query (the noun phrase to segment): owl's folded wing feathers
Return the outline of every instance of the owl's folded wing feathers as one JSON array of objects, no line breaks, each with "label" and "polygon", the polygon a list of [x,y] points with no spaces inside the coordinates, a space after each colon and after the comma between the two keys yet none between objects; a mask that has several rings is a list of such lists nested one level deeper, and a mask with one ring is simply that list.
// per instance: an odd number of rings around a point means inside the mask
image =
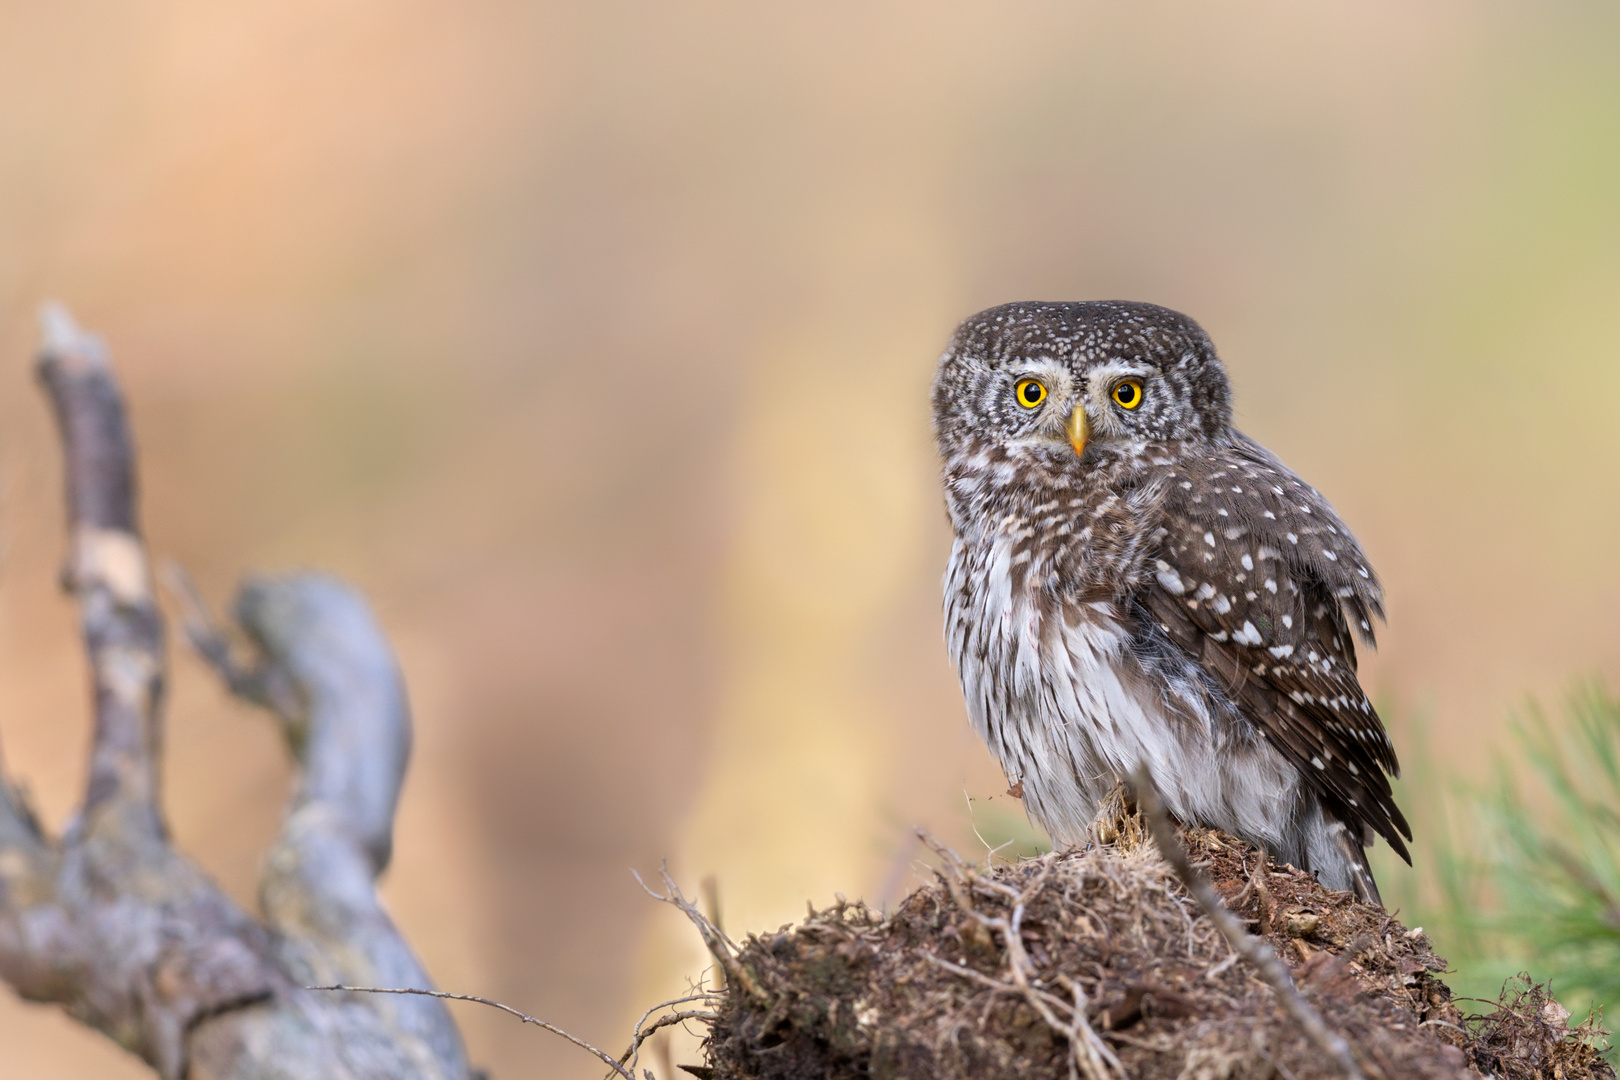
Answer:
[{"label": "owl's folded wing feathers", "polygon": [[1220,458],[1180,462],[1163,478],[1165,494],[1159,551],[1147,563],[1147,580],[1138,599],[1159,627],[1197,662],[1311,784],[1340,819],[1377,831],[1410,863],[1403,839],[1412,835],[1394,801],[1386,771],[1398,775],[1397,759],[1381,722],[1359,684],[1349,623],[1371,644],[1374,619],[1383,617],[1381,589],[1356,541],[1324,499],[1257,444],[1242,437]]}]

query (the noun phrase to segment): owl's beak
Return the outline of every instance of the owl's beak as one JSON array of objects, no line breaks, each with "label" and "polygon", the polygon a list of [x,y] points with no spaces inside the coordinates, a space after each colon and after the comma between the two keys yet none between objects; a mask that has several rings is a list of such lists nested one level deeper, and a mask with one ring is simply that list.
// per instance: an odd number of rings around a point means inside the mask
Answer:
[{"label": "owl's beak", "polygon": [[1083,454],[1089,437],[1090,427],[1083,405],[1076,405],[1073,409],[1066,425],[1066,432],[1069,440],[1077,456]]}]

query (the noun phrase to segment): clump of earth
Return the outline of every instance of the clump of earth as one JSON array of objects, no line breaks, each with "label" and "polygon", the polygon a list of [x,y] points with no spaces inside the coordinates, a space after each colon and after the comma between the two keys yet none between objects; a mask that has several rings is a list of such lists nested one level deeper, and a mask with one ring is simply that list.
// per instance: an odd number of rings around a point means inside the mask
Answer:
[{"label": "clump of earth", "polygon": [[[1138,828],[1131,825],[1110,844],[986,868],[967,865],[940,849],[946,865],[886,917],[855,903],[839,903],[777,933],[751,936],[738,948],[705,1044],[706,1065],[687,1071],[714,1080],[1133,1078],[1144,1080],[1304,1080],[1342,1075],[1248,962],[1238,956]],[[1232,912],[1283,959],[1307,1002],[1347,1041],[1364,1076],[1389,1080],[1495,1077],[1507,1080],[1613,1078],[1602,1031],[1592,1019],[1577,1025],[1546,991],[1526,978],[1508,987],[1494,1012],[1466,1016],[1441,977],[1448,967],[1420,929],[1408,929],[1382,908],[1324,888],[1309,874],[1275,862],[1238,839],[1211,830],[1190,829],[1182,840]]]}]

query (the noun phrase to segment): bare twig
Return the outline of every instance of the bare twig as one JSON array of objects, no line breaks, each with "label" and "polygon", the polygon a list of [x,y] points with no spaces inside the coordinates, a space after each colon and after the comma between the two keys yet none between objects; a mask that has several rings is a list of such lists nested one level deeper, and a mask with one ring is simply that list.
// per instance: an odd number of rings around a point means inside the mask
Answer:
[{"label": "bare twig", "polygon": [[1236,951],[1229,953],[1227,957],[1208,969],[1203,976],[1205,980],[1212,983],[1216,982],[1222,974],[1233,966],[1240,958]]},{"label": "bare twig", "polygon": [[650,888],[636,871],[631,871],[638,884],[653,898],[676,907],[694,924],[708,949],[722,968],[727,978],[757,1000],[766,1000],[766,995],[751,972],[737,960],[737,946],[683,894],[665,866],[660,867],[660,874],[666,892],[660,893]]},{"label": "bare twig", "polygon": [[1020,996],[1021,992],[1017,986],[994,978],[969,967],[956,964],[924,949],[920,954],[924,960],[952,973],[995,991]]},{"label": "bare twig", "polygon": [[713,1003],[719,1000],[722,995],[708,991],[696,993],[659,1003],[646,1010],[633,1029],[632,1042],[618,1060],[633,1073],[639,1060],[639,1049],[648,1038],[662,1028],[693,1019],[712,1020],[716,1014],[712,1011],[698,1010],[683,1010],[661,1017],[651,1025],[647,1024],[648,1019],[661,1010],[698,1001]]},{"label": "bare twig", "polygon": [[354,986],[336,984],[323,986],[311,986],[304,988],[313,991],[336,991],[360,993],[422,996],[444,1000],[466,1001],[487,1006],[512,1015],[524,1023],[538,1026],[559,1036],[596,1056],[626,1080],[635,1080],[634,1076],[609,1055],[585,1041],[553,1025],[497,1001],[483,997],[419,988],[389,988]]},{"label": "bare twig", "polygon": [[959,908],[965,912],[975,915],[976,909],[970,894],[963,887],[972,870],[959,855],[923,829],[917,829],[916,836],[943,860],[950,873],[938,873],[938,878],[945,886]]},{"label": "bare twig", "polygon": [[1345,1038],[1328,1028],[1320,1016],[1299,991],[1287,969],[1269,945],[1247,933],[1221,901],[1205,879],[1191,865],[1184,849],[1176,836],[1146,765],[1139,768],[1133,779],[1139,803],[1145,811],[1156,845],[1185,887],[1235,951],[1254,966],[1310,1040],[1335,1066],[1345,1080],[1365,1080]]},{"label": "bare twig", "polygon": [[994,858],[1001,850],[1013,844],[1015,838],[1010,838],[999,845],[992,847],[979,830],[977,825],[972,796],[964,788],[963,795],[968,815],[970,826],[975,836],[986,849],[986,865],[993,865]]},{"label": "bare twig", "polygon": [[276,708],[278,703],[272,700],[265,691],[263,669],[245,668],[233,657],[228,636],[209,608],[190,575],[181,564],[172,559],[161,563],[161,576],[164,584],[181,609],[181,626],[192,648],[222,679],[233,694],[259,705]]}]

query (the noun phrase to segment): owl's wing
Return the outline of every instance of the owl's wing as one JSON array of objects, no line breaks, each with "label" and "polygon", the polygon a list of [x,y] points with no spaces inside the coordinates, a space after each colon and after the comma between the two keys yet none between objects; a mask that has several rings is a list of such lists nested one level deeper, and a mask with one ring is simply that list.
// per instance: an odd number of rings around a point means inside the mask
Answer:
[{"label": "owl's wing", "polygon": [[1383,617],[1381,588],[1357,542],[1323,497],[1257,444],[1242,435],[1228,452],[1208,459],[1178,462],[1166,473],[1164,514],[1157,556],[1148,562],[1149,579],[1138,598],[1161,629],[1207,671],[1345,823],[1357,823],[1379,833],[1408,863],[1409,826],[1394,801],[1386,772],[1399,775],[1396,755],[1381,722],[1359,684],[1350,623],[1370,645],[1374,619]]}]

